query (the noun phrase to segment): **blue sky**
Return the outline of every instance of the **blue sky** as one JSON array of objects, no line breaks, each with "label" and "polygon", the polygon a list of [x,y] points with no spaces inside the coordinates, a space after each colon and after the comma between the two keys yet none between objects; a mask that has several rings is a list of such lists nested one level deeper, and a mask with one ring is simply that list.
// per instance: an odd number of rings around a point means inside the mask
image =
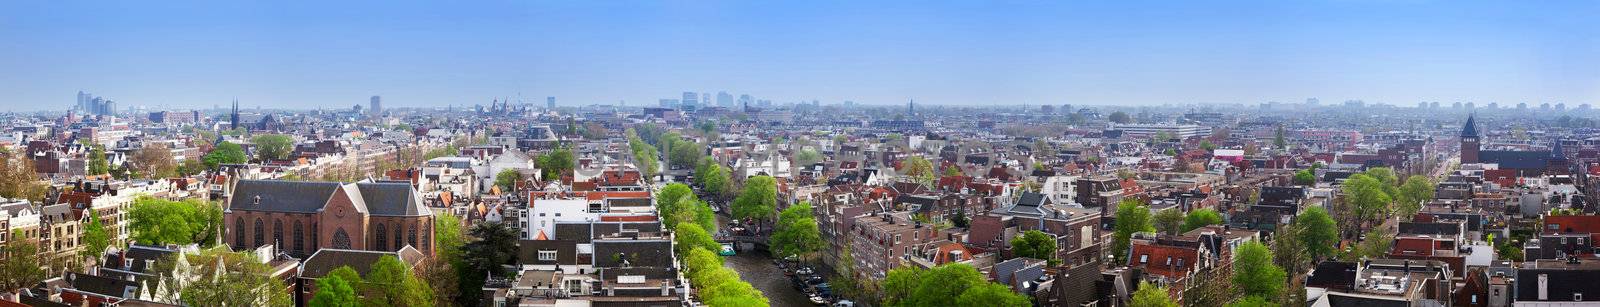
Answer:
[{"label": "blue sky", "polygon": [[300,1],[249,3],[110,1],[0,1],[0,112],[68,108],[80,89],[130,104],[172,109],[224,105],[235,96],[246,106],[347,108],[380,94],[390,106],[484,105],[493,97],[521,94],[533,103],[554,95],[564,104],[616,103],[651,104],[684,91],[746,93],[780,102],[810,100],[897,104],[911,97],[928,104],[1152,104],[1206,102],[1297,102],[1311,96],[1330,102],[1352,99],[1410,105],[1420,101],[1600,103],[1600,1],[1248,1],[962,2],[794,1],[486,1],[467,3]]}]

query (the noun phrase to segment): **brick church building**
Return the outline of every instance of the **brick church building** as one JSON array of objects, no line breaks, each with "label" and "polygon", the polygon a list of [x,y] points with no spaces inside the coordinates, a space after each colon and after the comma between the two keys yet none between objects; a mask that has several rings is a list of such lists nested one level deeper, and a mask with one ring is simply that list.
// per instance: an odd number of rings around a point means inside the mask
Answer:
[{"label": "brick church building", "polygon": [[363,182],[355,183],[258,180],[240,180],[235,185],[224,212],[224,221],[230,225],[224,239],[236,250],[246,250],[274,243],[279,250],[302,259],[323,248],[333,248],[378,251],[397,251],[408,245],[429,256],[433,255],[432,237],[433,215],[418,192],[405,182]]}]

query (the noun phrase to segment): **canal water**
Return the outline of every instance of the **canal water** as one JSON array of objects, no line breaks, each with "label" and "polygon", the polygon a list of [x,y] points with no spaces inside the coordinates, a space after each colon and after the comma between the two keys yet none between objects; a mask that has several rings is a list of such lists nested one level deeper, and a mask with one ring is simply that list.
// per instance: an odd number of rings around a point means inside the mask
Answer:
[{"label": "canal water", "polygon": [[792,307],[813,306],[805,294],[795,289],[783,270],[776,266],[765,251],[742,251],[736,255],[723,258],[725,266],[733,269],[739,273],[742,279],[764,294],[769,300],[771,306],[778,307]]}]

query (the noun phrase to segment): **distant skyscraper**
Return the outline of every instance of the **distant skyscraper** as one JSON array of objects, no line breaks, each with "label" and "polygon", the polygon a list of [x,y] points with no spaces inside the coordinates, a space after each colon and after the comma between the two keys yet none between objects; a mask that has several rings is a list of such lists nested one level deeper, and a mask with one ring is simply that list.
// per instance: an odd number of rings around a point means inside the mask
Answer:
[{"label": "distant skyscraper", "polygon": [[554,109],[556,106],[556,97],[552,96],[548,96],[550,97],[547,97],[547,109]]},{"label": "distant skyscraper", "polygon": [[680,101],[682,105],[698,105],[698,99],[699,95],[694,92],[683,92],[681,101]]},{"label": "distant skyscraper", "polygon": [[748,94],[741,94],[737,101],[739,106],[743,107],[747,107],[751,104],[755,103],[755,102],[752,96]]},{"label": "distant skyscraper", "polygon": [[383,110],[381,104],[381,97],[376,95],[370,97],[370,110],[369,116],[374,118],[381,117]]},{"label": "distant skyscraper", "polygon": [[733,107],[735,103],[733,95],[730,94],[725,91],[722,91],[717,94],[716,104],[722,107],[729,108]]},{"label": "distant skyscraper", "polygon": [[705,92],[701,93],[701,98],[699,101],[702,105],[706,106],[710,106],[713,102],[709,93],[703,93]]},{"label": "distant skyscraper", "polygon": [[1317,106],[1320,104],[1320,100],[1317,98],[1307,98],[1305,102],[1308,106]]}]

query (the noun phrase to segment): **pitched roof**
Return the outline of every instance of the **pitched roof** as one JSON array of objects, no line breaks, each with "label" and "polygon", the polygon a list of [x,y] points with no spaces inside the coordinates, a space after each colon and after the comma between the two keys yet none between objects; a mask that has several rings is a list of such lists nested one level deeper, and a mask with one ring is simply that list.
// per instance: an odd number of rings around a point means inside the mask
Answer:
[{"label": "pitched roof", "polygon": [[323,207],[341,184],[333,182],[308,182],[265,180],[241,180],[235,184],[235,189],[232,197],[229,201],[229,210],[239,209],[257,211],[289,212],[304,213],[315,213]]},{"label": "pitched roof", "polygon": [[322,248],[301,263],[299,277],[306,278],[321,278],[337,268],[348,265],[364,278],[368,274],[372,265],[383,256],[395,256],[403,263],[414,266],[421,256],[415,249],[403,249],[399,252],[370,251],[327,248]]},{"label": "pitched roof", "polygon": [[356,185],[365,204],[372,215],[393,216],[420,216],[431,215],[431,211],[425,208],[418,193],[408,183],[386,182],[376,183],[357,183]]},{"label": "pitched roof", "polygon": [[1460,137],[1474,137],[1478,136],[1475,125],[1474,115],[1469,115],[1469,117],[1463,126],[1463,128]]}]

